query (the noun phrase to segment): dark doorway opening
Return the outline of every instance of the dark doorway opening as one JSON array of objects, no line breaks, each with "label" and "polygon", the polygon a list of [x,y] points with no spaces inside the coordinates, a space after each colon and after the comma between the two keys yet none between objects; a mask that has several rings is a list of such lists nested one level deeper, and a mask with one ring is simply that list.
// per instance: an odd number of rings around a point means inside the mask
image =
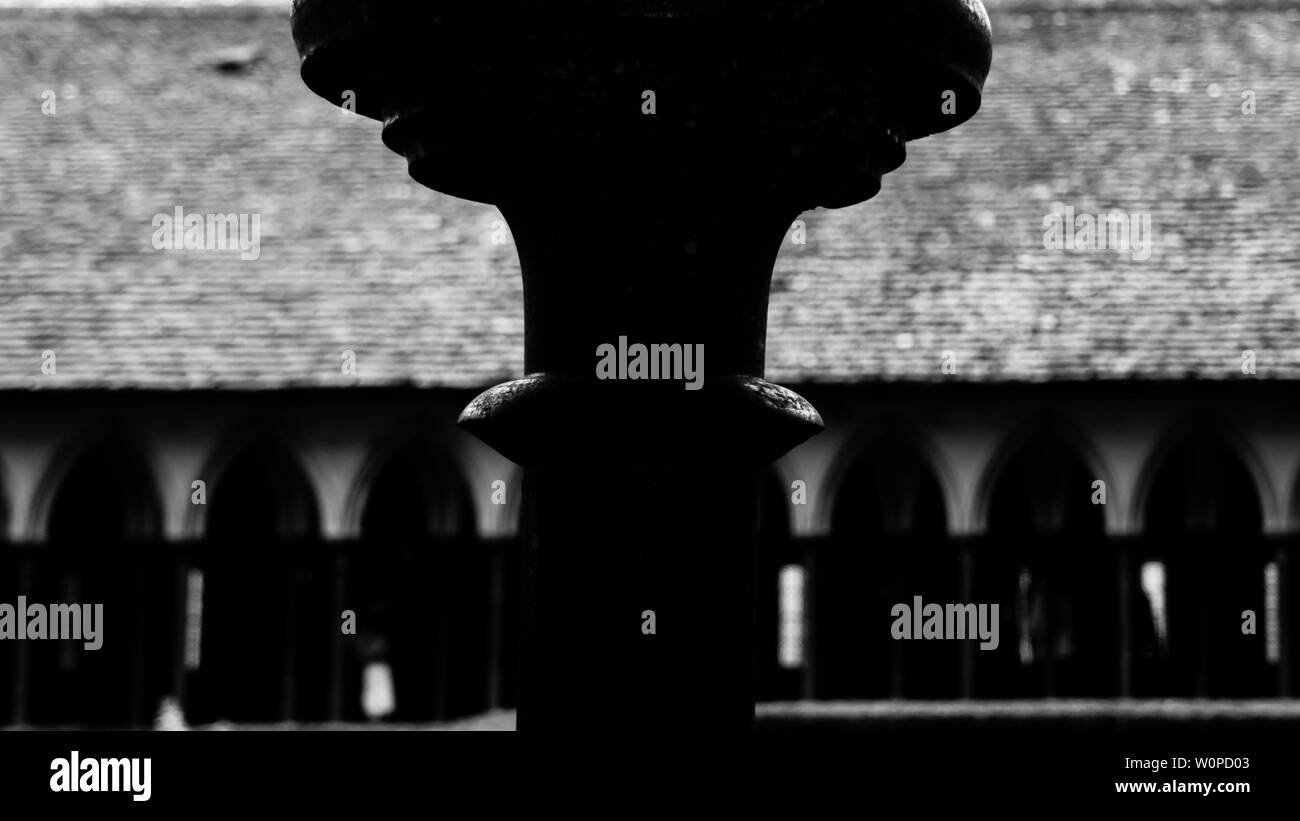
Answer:
[{"label": "dark doorway opening", "polygon": [[1118,695],[1120,684],[1119,583],[1116,554],[1105,538],[1104,506],[1098,502],[1097,477],[1064,441],[1044,432],[1021,444],[998,474],[989,505],[987,537],[979,541],[973,562],[975,601],[1000,604],[1000,645],[996,651],[975,651],[974,689],[976,697],[1102,697]]},{"label": "dark doorway opening", "polygon": [[939,481],[918,450],[898,436],[886,436],[867,448],[851,466],[834,501],[831,538],[816,552],[812,574],[814,697],[820,699],[952,698],[961,694],[961,654],[956,642],[892,639],[893,606],[904,602],[910,607],[917,595],[926,603],[957,602],[960,591],[960,557],[948,536],[947,514]]},{"label": "dark doorway opening", "polygon": [[185,652],[188,678],[185,710],[191,723],[229,722],[320,721],[328,716],[330,632],[339,630],[339,615],[331,609],[331,555],[320,543],[317,504],[308,480],[291,454],[277,440],[262,438],[243,448],[212,486],[208,497],[207,538],[187,578],[190,599],[201,599],[200,630],[197,654],[192,642]]},{"label": "dark doorway opening", "polygon": [[[1145,509],[1146,535],[1132,581],[1137,611],[1149,614],[1155,629],[1135,636],[1137,693],[1149,696],[1259,697],[1277,694],[1277,659],[1269,659],[1266,581],[1271,555],[1262,538],[1262,511],[1254,482],[1245,465],[1222,439],[1209,432],[1195,432],[1167,456],[1154,476]],[[1251,609],[1257,616],[1256,634],[1243,634],[1242,612]]]},{"label": "dark doorway opening", "polygon": [[387,668],[394,700],[384,718],[406,722],[442,721],[484,712],[492,703],[492,664],[500,665],[494,675],[513,676],[513,640],[493,635],[493,630],[514,630],[503,609],[502,593],[494,596],[494,584],[506,585],[504,576],[511,573],[515,552],[474,540],[474,509],[468,490],[450,460],[433,447],[417,442],[397,449],[375,477],[362,518],[362,543],[347,562],[347,602],[358,614],[358,635],[346,638],[349,648],[345,655],[345,715],[355,721],[366,717],[366,671]]},{"label": "dark doorway opening", "polygon": [[30,551],[32,570],[28,603],[90,605],[102,605],[102,622],[96,626],[102,643],[98,650],[86,649],[84,641],[30,641],[27,692],[27,717],[32,724],[114,727],[147,725],[168,685],[174,625],[170,616],[169,576],[164,555],[156,542],[160,529],[160,513],[150,474],[127,447],[112,441],[91,447],[70,466],[53,497],[47,527],[48,545]]}]

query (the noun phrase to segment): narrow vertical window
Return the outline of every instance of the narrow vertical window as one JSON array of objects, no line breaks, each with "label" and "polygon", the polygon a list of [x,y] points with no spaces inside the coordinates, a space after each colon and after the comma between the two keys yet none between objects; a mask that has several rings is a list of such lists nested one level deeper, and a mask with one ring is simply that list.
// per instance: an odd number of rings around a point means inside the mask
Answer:
[{"label": "narrow vertical window", "polygon": [[1033,585],[1032,571],[1026,567],[1021,567],[1018,578],[1017,617],[1019,638],[1018,647],[1021,665],[1032,665],[1034,661],[1033,624],[1033,618],[1030,598]]},{"label": "narrow vertical window", "polygon": [[805,574],[803,566],[793,564],[782,567],[779,577],[780,626],[778,654],[781,667],[787,669],[797,669],[804,665],[804,615],[803,611]]},{"label": "narrow vertical window", "polygon": [[1149,605],[1156,634],[1159,652],[1162,657],[1168,654],[1168,619],[1166,593],[1166,578],[1164,562],[1150,561],[1142,564],[1141,568],[1140,583]]},{"label": "narrow vertical window", "polygon": [[187,575],[184,658],[185,671],[192,672],[198,670],[201,664],[202,625],[204,576],[201,569],[191,568]]},{"label": "narrow vertical window", "polygon": [[1265,596],[1266,661],[1273,666],[1280,662],[1280,642],[1279,577],[1279,570],[1277,562],[1268,562],[1265,567],[1264,574]]}]

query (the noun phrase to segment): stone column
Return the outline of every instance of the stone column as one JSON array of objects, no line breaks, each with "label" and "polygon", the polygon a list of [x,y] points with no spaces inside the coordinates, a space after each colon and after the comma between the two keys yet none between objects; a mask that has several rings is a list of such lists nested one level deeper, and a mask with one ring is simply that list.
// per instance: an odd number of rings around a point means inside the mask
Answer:
[{"label": "stone column", "polygon": [[[321,96],[385,122],[384,143],[407,158],[412,177],[437,191],[498,205],[514,236],[523,269],[526,377],[488,389],[463,411],[460,425],[524,467],[528,582],[519,721],[520,729],[692,730],[749,727],[753,716],[753,619],[758,480],[766,466],[822,427],[815,409],[795,393],[763,380],[768,292],[774,262],[792,221],[809,208],[846,206],[875,196],[884,174],[902,165],[905,142],[958,124],[976,111],[990,56],[988,21],[978,0],[904,0],[866,5],[852,0],[600,0],[484,0],[400,4],[358,0],[296,0],[292,22],[306,84]],[[635,345],[673,345],[699,372],[659,373],[659,378],[612,378],[597,368],[612,347],[627,364],[641,354]],[[643,376],[634,364],[621,377]]]}]

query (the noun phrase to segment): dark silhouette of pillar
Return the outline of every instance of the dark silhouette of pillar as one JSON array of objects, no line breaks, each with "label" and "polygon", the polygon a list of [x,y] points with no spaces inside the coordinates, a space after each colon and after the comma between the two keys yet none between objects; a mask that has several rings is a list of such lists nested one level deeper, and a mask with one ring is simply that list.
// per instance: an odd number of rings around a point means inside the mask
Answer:
[{"label": "dark silhouette of pillar", "polygon": [[[515,238],[523,270],[526,376],[485,391],[461,415],[462,426],[526,469],[525,496],[529,604],[524,619],[520,729],[609,726],[632,730],[750,726],[753,713],[753,611],[758,487],[765,466],[822,428],[817,411],[797,394],[763,380],[767,302],[772,268],[790,222],[808,208],[848,206],[876,195],[883,175],[903,163],[905,141],[950,128],[974,114],[991,57],[988,21],[977,0],[900,0],[891,3],[693,0],[481,0],[399,5],[350,0],[297,0],[292,23],[306,85],[327,99],[384,122],[383,142],[407,158],[410,175],[432,189],[499,206]],[[680,379],[601,379],[597,351],[622,342],[703,351],[698,384],[683,367]]]}]

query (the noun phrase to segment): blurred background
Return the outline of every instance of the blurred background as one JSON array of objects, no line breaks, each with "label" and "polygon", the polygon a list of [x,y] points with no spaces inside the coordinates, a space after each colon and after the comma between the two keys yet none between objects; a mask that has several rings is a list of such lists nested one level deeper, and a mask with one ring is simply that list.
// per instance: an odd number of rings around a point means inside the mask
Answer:
[{"label": "blurred background", "polygon": [[[1300,4],[1252,0],[988,0],[997,54],[980,116],[948,134],[920,142],[869,204],[804,214],[792,227],[773,276],[766,377],[802,393],[821,410],[828,429],[774,465],[766,491],[758,633],[760,720],[943,720],[984,715],[1296,715],[1300,520],[1300,223]],[[0,476],[0,602],[104,602],[105,646],[88,653],[76,642],[0,641],[0,726],[514,726],[519,550],[519,469],[453,426],[458,412],[479,390],[523,372],[523,316],[517,254],[498,211],[418,187],[379,139],[379,124],[327,105],[300,82],[285,3],[111,3],[0,2]],[[1001,602],[1001,650],[983,653],[964,642],[892,642],[890,606],[917,596],[928,602]],[[184,213],[257,215],[260,252],[157,248],[155,217]],[[1150,255],[1054,246],[1044,238],[1054,214],[1150,218]],[[584,216],[572,213],[572,242],[582,242]]]}]

